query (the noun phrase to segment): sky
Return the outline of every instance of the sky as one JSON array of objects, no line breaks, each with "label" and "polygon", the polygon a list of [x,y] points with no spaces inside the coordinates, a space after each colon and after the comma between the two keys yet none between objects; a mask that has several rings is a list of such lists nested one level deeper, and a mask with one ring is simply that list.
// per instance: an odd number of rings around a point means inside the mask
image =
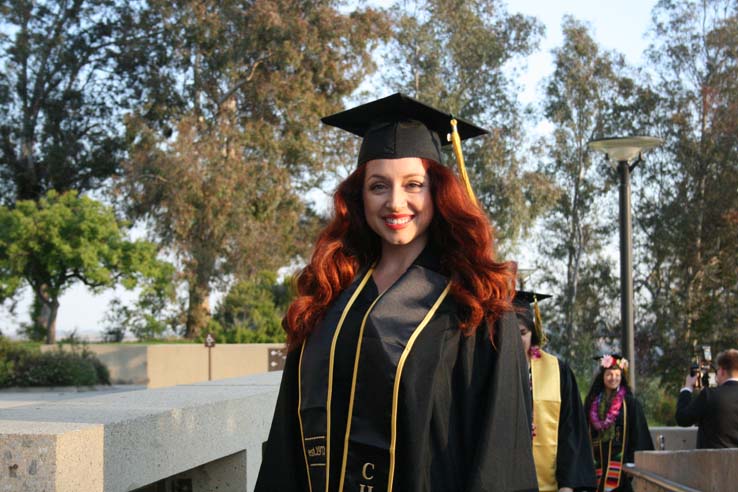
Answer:
[{"label": "sky", "polygon": [[[525,59],[527,67],[519,67],[522,71],[519,81],[523,87],[519,97],[523,103],[536,105],[538,101],[542,82],[553,71],[551,51],[562,43],[561,22],[566,14],[589,24],[591,35],[603,49],[621,52],[629,65],[640,65],[642,54],[648,45],[646,34],[650,24],[651,12],[656,0],[622,0],[618,2],[595,0],[516,0],[508,3],[508,12],[514,13],[518,12],[538,18],[545,26],[545,36],[542,40],[538,51]],[[73,286],[62,296],[57,321],[57,339],[62,338],[76,329],[78,334],[91,338],[98,337],[103,327],[103,322],[110,300],[117,296],[129,300],[134,296],[121,288],[93,296],[83,285],[78,284]],[[27,322],[31,295],[27,290],[17,304],[14,316],[4,307],[0,306],[0,330],[3,334],[14,336],[17,325]]]},{"label": "sky", "polygon": [[539,82],[553,71],[551,50],[562,44],[561,22],[564,16],[570,15],[589,24],[592,37],[602,48],[622,53],[629,65],[640,65],[643,53],[648,46],[646,35],[650,25],[652,8],[656,5],[656,0],[622,0],[618,2],[595,0],[558,0],[554,1],[536,0],[517,0],[508,3],[508,12],[518,12],[538,18],[545,26],[546,32],[539,51],[526,59],[528,66],[521,81],[526,86],[520,97],[523,102],[534,103],[540,93]]}]

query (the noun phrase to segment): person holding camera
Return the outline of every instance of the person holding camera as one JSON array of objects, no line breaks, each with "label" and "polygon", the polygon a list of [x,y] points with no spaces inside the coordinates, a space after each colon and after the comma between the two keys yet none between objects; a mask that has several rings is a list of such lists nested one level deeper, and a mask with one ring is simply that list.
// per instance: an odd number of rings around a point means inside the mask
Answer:
[{"label": "person holding camera", "polygon": [[675,417],[678,425],[685,427],[698,425],[697,444],[697,449],[732,448],[738,447],[738,349],[729,349],[719,354],[716,359],[717,368],[716,373],[716,379],[718,386],[714,388],[704,388],[696,398],[692,399],[692,393],[701,373],[686,375],[685,386],[681,389],[677,404],[677,409]]}]

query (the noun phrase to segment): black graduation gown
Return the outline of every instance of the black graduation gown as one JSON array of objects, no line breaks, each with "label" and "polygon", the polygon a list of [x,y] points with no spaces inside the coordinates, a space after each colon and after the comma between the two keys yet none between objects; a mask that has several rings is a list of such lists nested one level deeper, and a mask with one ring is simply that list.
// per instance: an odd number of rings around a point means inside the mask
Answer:
[{"label": "black graduation gown", "polygon": [[[598,432],[589,424],[591,438],[596,471],[599,478],[597,491],[611,490],[617,492],[632,492],[631,480],[622,470],[619,464],[633,463],[635,451],[648,450],[653,450],[654,447],[641,404],[629,391],[625,397],[625,404],[627,411],[627,419],[624,419],[624,412],[622,408],[615,422],[615,437],[610,441],[600,441]],[[606,483],[608,466],[613,472],[610,480],[614,482],[619,479],[619,484],[613,488]],[[589,412],[589,407],[584,410]],[[616,476],[618,469],[620,474]]]},{"label": "black graduation gown", "polygon": [[596,486],[596,479],[588,431],[586,414],[584,412],[575,376],[573,372],[567,364],[559,359],[561,406],[558,433],[556,476],[559,488],[569,487],[579,491],[594,490]]},{"label": "black graduation gown", "polygon": [[[344,490],[363,492],[385,492],[390,474],[394,492],[507,491],[537,490],[530,440],[531,405],[526,362],[514,313],[505,314],[497,323],[494,348],[484,325],[466,338],[458,328],[457,306],[450,296],[445,297],[412,342],[412,348],[404,359],[393,408],[386,405],[395,375],[385,370],[397,344],[403,350],[409,343],[392,341],[395,331],[401,331],[415,305],[402,296],[423,296],[428,283],[439,283],[437,260],[426,250],[403,276],[377,301],[378,293],[370,278],[348,309],[339,334],[335,339],[332,381],[327,403],[322,409],[312,408],[313,395],[306,388],[325,386],[326,364],[313,364],[309,350],[318,355],[319,340],[341,316],[332,308],[304,345],[288,354],[273,420],[256,486],[256,492],[326,491],[325,474],[329,475],[328,490],[334,492],[345,478]],[[385,438],[373,431],[395,425],[394,466],[390,466]],[[307,431],[329,408],[329,433]],[[343,296],[357,292],[361,274]],[[350,420],[350,437],[344,437]]]}]

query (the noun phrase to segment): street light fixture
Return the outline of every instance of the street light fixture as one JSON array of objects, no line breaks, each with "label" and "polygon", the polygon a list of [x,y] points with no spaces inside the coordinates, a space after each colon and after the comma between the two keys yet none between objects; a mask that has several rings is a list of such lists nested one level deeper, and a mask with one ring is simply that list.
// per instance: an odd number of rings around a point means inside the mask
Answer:
[{"label": "street light fixture", "polygon": [[636,364],[634,347],[633,277],[631,203],[630,173],[642,161],[641,154],[662,144],[663,140],[655,137],[645,136],[632,136],[598,139],[587,142],[590,149],[604,152],[612,167],[618,170],[620,179],[619,196],[620,248],[621,316],[622,333],[621,346],[622,353],[629,361],[630,383],[632,391],[636,391]]}]

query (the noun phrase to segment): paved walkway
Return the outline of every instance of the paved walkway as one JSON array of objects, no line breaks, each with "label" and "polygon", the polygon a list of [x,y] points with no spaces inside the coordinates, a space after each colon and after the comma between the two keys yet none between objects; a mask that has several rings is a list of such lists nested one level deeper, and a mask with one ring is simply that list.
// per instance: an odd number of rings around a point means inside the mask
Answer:
[{"label": "paved walkway", "polygon": [[80,387],[51,387],[29,388],[8,388],[0,389],[0,412],[4,409],[35,405],[41,405],[51,403],[58,401],[93,397],[112,393],[145,390],[147,385],[112,385],[110,386]]}]

